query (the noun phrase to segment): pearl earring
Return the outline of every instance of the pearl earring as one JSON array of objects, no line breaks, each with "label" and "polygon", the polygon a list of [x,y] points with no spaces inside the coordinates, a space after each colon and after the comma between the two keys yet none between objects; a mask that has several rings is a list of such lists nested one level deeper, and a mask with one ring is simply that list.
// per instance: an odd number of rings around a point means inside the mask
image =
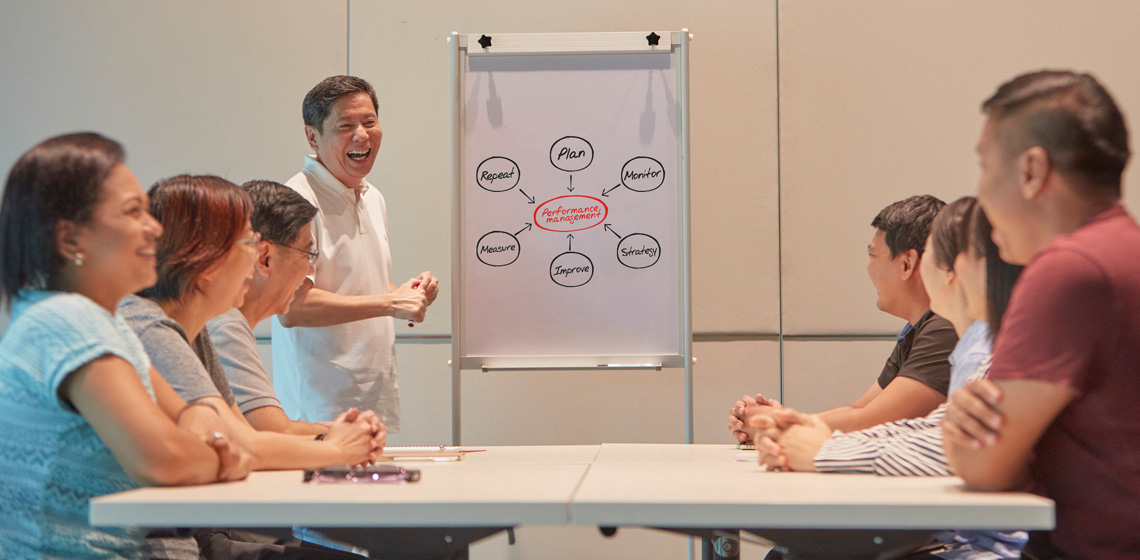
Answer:
[{"label": "pearl earring", "polygon": [[82,266],[84,261],[84,257],[82,253],[77,252],[74,256],[73,259],[75,266],[80,267]]}]

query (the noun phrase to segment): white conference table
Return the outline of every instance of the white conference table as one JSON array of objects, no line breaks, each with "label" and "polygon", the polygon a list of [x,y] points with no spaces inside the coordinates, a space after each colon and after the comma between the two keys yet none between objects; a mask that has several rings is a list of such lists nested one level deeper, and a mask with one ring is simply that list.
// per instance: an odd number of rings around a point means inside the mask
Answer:
[{"label": "white conference table", "polygon": [[[852,538],[866,544],[868,558],[937,530],[991,528],[1045,530],[1053,527],[1053,502],[1037,496],[1017,493],[983,493],[964,490],[958,478],[896,478],[855,475],[763,472],[757,464],[736,461],[737,450],[732,445],[604,444],[600,446],[489,447],[456,463],[401,463],[422,470],[421,481],[407,484],[305,484],[299,471],[259,472],[242,481],[193,487],[146,488],[95,498],[90,505],[91,523],[97,526],[288,528],[294,526],[312,527],[337,539],[363,546],[378,555],[406,556],[413,551],[463,553],[469,543],[499,531],[521,525],[592,525],[602,527],[640,526],[680,531],[705,538],[743,530],[773,539],[798,551],[820,544],[820,530],[847,546]],[[815,552],[835,555],[826,545]]]},{"label": "white conference table", "polygon": [[964,489],[958,477],[881,477],[872,475],[768,472],[755,463],[734,461],[738,451],[731,445],[603,445],[571,503],[571,519],[578,524],[667,528],[698,536],[709,542],[715,535],[742,529],[802,552],[802,557],[837,558],[844,554],[872,558],[889,555],[892,549],[905,549],[926,539],[931,533],[948,529],[1053,529],[1053,501],[1032,494],[975,492]]}]

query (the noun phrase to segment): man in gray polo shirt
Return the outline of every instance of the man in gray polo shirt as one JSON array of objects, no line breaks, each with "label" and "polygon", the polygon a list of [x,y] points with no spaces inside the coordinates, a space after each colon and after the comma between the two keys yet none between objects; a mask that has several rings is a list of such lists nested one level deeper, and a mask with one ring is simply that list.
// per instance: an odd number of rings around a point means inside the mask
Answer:
[{"label": "man in gray polo shirt", "polygon": [[252,282],[242,306],[214,318],[207,323],[206,329],[215,346],[238,407],[253,427],[260,430],[305,435],[320,435],[328,431],[327,425],[292,420],[284,413],[270,377],[261,362],[252,328],[264,319],[287,310],[297,288],[312,270],[316,255],[311,227],[317,209],[292,189],[271,181],[251,181],[242,186],[254,201],[254,210],[251,220],[253,229],[261,236]]}]

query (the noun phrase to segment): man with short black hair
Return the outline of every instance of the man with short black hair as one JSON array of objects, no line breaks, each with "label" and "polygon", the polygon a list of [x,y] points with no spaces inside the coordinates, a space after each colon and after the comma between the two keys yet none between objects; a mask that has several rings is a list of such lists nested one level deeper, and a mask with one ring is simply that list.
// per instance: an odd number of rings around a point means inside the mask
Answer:
[{"label": "man with short black hair", "polygon": [[251,181],[241,186],[253,200],[252,228],[260,237],[253,275],[242,305],[207,321],[206,329],[214,345],[239,409],[256,430],[314,436],[328,432],[326,425],[292,420],[285,414],[274,389],[272,379],[262,364],[253,329],[257,324],[273,315],[287,311],[297,289],[311,271],[318,255],[315,250],[311,224],[318,210],[294,190],[272,181]]},{"label": "man with short black hair", "polygon": [[986,490],[1031,489],[1056,501],[1056,527],[1052,532],[1033,535],[1023,557],[1121,559],[1140,555],[1140,414],[1140,382],[1140,227],[1119,203],[1122,175],[1130,156],[1126,124],[1112,97],[1092,75],[1064,71],[1040,71],[1019,76],[1001,86],[982,106],[987,118],[977,149],[982,166],[977,195],[993,225],[993,238],[1004,260],[1026,266],[1012,294],[1001,335],[996,339],[988,380],[968,384],[954,395],[943,420],[944,444],[951,468],[971,487]]},{"label": "man with short black hair", "polygon": [[364,178],[372,169],[382,138],[375,90],[365,80],[350,76],[333,76],[318,83],[305,97],[302,106],[306,137],[315,154],[306,157],[304,169],[285,183],[318,208],[314,229],[317,257],[314,272],[303,281],[287,313],[276,316],[273,326],[274,385],[288,416],[309,422],[328,421],[347,408],[375,411],[391,433],[399,431],[399,406],[393,318],[421,322],[438,292],[438,279],[426,271],[397,287],[390,282],[391,258],[387,235],[387,218],[384,196]]},{"label": "man with short black hair", "polygon": [[[846,432],[868,428],[885,422],[924,416],[945,401],[950,379],[949,357],[957,341],[957,336],[950,322],[933,313],[918,269],[933,219],[946,203],[930,195],[921,195],[896,202],[883,209],[872,221],[875,232],[868,247],[868,274],[878,294],[877,308],[907,321],[877,381],[852,405],[833,409],[818,414],[832,428]],[[729,428],[738,442],[750,440],[750,419],[756,416],[756,422],[764,423],[778,402],[758,395],[754,398],[746,395],[730,409]]]}]

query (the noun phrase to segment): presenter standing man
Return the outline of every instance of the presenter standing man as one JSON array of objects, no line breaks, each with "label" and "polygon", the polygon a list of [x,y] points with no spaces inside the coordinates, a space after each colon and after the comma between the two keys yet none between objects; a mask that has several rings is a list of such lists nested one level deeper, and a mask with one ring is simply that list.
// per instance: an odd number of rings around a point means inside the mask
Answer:
[{"label": "presenter standing man", "polygon": [[313,227],[318,256],[313,272],[299,287],[288,312],[275,317],[272,326],[274,385],[285,411],[291,418],[308,422],[328,421],[347,408],[375,411],[390,433],[399,432],[399,399],[395,353],[394,318],[420,322],[438,293],[438,279],[426,271],[397,287],[390,283],[391,259],[387,234],[387,217],[384,196],[364,178],[372,169],[382,139],[375,89],[365,80],[350,76],[333,76],[318,83],[305,97],[302,108],[306,138],[314,153],[306,157],[303,170],[285,183],[318,208]]}]

